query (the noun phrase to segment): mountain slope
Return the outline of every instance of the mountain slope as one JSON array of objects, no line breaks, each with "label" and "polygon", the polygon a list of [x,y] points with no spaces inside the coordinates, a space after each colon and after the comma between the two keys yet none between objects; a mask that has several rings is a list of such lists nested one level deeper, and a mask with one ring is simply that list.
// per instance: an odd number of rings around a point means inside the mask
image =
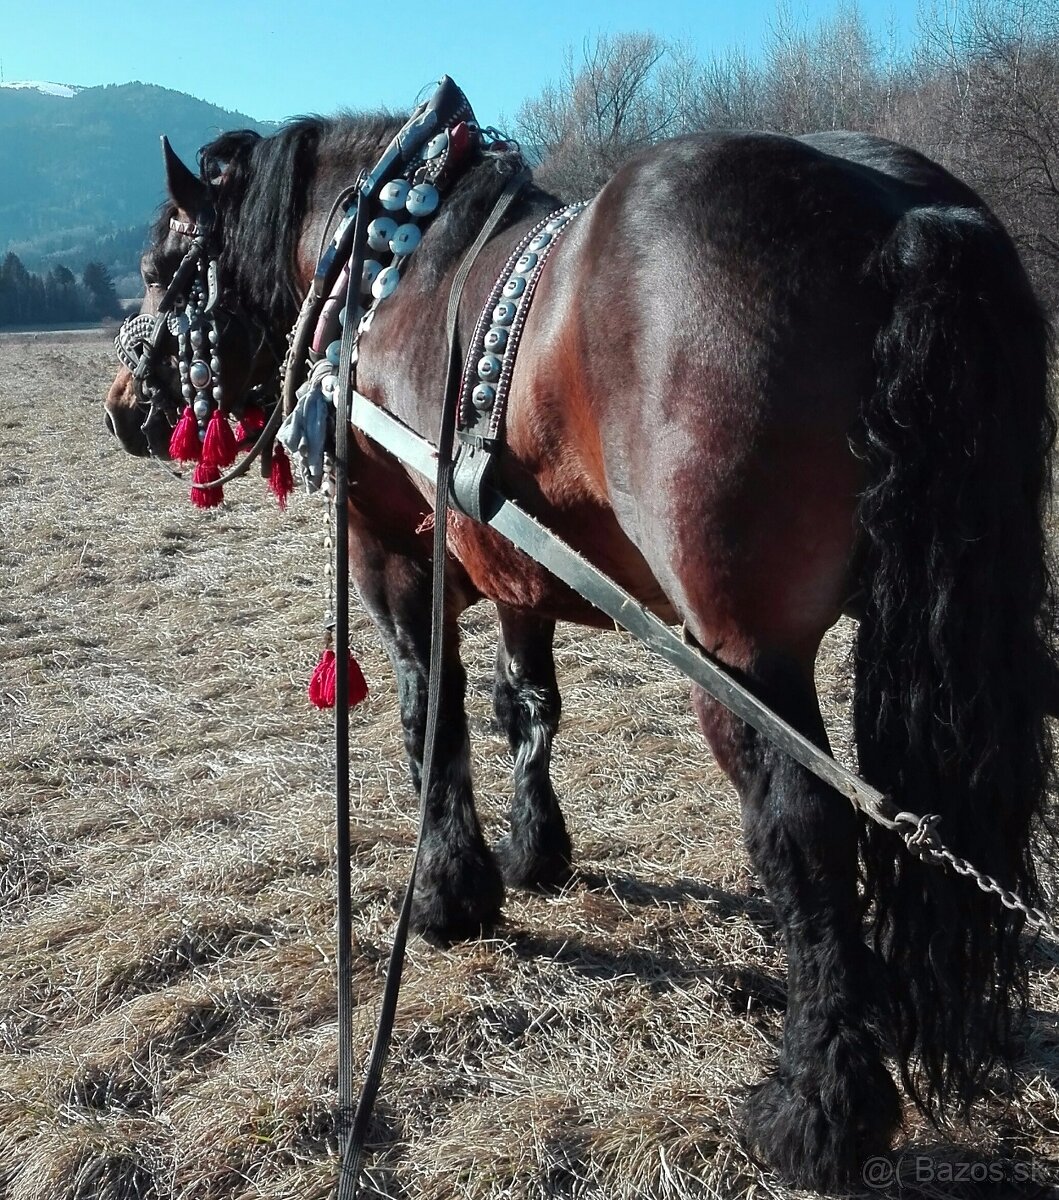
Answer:
[{"label": "mountain slope", "polygon": [[159,136],[165,132],[180,154],[191,164],[198,147],[228,128],[253,128],[267,133],[276,127],[156,85],[133,83],[81,89],[36,83],[29,86],[0,87],[0,253],[15,251],[30,269],[39,270],[61,260],[78,273],[87,259],[112,256],[106,264],[118,276],[133,270],[143,233],[164,193]]}]

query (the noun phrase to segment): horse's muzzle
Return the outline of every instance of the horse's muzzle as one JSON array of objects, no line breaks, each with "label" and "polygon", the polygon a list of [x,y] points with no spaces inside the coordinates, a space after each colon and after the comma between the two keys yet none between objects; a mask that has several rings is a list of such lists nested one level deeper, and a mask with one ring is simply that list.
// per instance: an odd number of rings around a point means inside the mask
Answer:
[{"label": "horse's muzzle", "polygon": [[[108,429],[121,443],[125,450],[134,455],[144,457],[159,453],[160,448],[153,445],[154,438],[150,442],[142,427],[147,412],[140,399],[135,381],[130,371],[122,367],[110,387],[104,406],[104,420]],[[167,446],[160,449],[163,457],[167,456]]]}]

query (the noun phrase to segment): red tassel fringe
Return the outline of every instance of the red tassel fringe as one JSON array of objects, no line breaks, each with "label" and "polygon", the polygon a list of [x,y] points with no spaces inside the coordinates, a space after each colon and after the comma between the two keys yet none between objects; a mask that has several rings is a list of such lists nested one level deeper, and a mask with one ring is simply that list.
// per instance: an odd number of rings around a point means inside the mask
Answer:
[{"label": "red tassel fringe", "polygon": [[314,706],[321,709],[333,707],[335,702],[335,652],[331,649],[324,649],[311,677],[308,687],[308,698]]},{"label": "red tassel fringe", "polygon": [[273,446],[271,469],[268,482],[269,488],[275,496],[280,508],[285,510],[289,497],[294,489],[292,471],[290,461],[285,451],[278,443]]},{"label": "red tassel fringe", "polygon": [[223,469],[231,466],[235,461],[238,449],[236,438],[226,418],[217,407],[213,412],[207,427],[206,436],[202,446],[202,462],[207,465]]},{"label": "red tassel fringe", "polygon": [[347,651],[348,659],[349,695],[350,706],[355,707],[368,697],[368,687],[364,676],[359,664],[352,654]]},{"label": "red tassel fringe", "polygon": [[234,435],[238,444],[254,440],[264,427],[266,420],[263,410],[259,406],[251,405],[245,408],[241,417],[235,428]]},{"label": "red tassel fringe", "polygon": [[170,457],[175,461],[190,462],[200,460],[201,446],[198,427],[191,405],[186,405],[171,435],[169,446]]},{"label": "red tassel fringe", "polygon": [[[223,499],[223,487],[204,488],[192,486],[190,493],[190,498],[193,505],[200,508],[211,508],[220,505]],[[193,484],[200,484],[213,483],[221,477],[219,467],[201,460],[194,470]]]},{"label": "red tassel fringe", "polygon": [[[336,657],[333,649],[328,648],[323,651],[309,683],[308,694],[310,702],[319,709],[334,708],[336,696]],[[351,708],[356,706],[368,696],[368,687],[360,667],[353,655],[347,651],[348,657],[349,687],[349,703]]]}]

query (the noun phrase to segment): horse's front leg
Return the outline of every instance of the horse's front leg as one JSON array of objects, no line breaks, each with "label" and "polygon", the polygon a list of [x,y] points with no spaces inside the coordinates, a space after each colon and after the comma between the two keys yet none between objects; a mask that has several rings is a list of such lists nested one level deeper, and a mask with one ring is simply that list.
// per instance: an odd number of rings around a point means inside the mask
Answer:
[{"label": "horse's front leg", "polygon": [[[749,1096],[745,1116],[747,1142],[760,1157],[799,1186],[821,1190],[840,1189],[859,1177],[866,1156],[885,1152],[900,1118],[897,1090],[883,1062],[874,1028],[885,1009],[879,966],[861,937],[862,904],[857,893],[857,818],[848,802],[696,688],[695,703],[701,724],[719,761],[741,793],[746,847],[772,901],[785,941],[788,963],[788,1000],[777,1068]],[[823,749],[829,746],[809,672],[793,662],[773,663],[765,670],[750,667],[746,674],[763,700]]]},{"label": "horse's front leg", "polygon": [[[414,897],[413,926],[431,940],[442,942],[476,936],[493,925],[499,916],[505,890],[497,865],[483,839],[472,792],[467,724],[464,705],[465,673],[459,655],[458,615],[461,605],[453,588],[446,591],[444,654],[440,684],[439,711],[431,784],[426,806],[425,826]],[[396,674],[404,739],[416,794],[420,795],[428,696],[432,584],[429,563],[407,547],[386,546],[376,535],[350,522],[350,563],[361,598],[379,630]]]},{"label": "horse's front leg", "polygon": [[562,885],[570,876],[571,844],[549,775],[552,742],[560,720],[561,704],[552,651],[555,622],[536,618],[531,614],[497,605],[501,635],[497,656],[493,697],[495,715],[509,741],[514,758],[514,793],[510,816],[510,833],[496,848],[507,884],[532,888],[553,888]]}]

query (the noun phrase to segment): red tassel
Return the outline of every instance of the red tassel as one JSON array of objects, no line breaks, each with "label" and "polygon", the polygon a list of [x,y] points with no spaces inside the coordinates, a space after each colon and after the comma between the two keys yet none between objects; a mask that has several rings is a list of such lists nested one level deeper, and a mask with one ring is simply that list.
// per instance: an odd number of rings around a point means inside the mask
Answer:
[{"label": "red tassel", "polygon": [[268,484],[269,488],[275,496],[281,510],[286,508],[288,499],[294,489],[292,471],[290,461],[284,449],[278,443],[273,446],[272,460]]},{"label": "red tassel", "polygon": [[333,707],[335,702],[335,654],[333,649],[328,648],[323,651],[311,677],[308,687],[308,696],[311,703],[316,707],[321,709]]},{"label": "red tassel", "polygon": [[[336,657],[333,649],[329,648],[323,651],[311,677],[308,689],[309,701],[319,709],[334,708],[336,697]],[[368,688],[362,670],[353,655],[347,651],[348,656],[349,688],[349,704],[352,709],[368,696]]]},{"label": "red tassel", "polygon": [[266,420],[263,410],[254,404],[245,408],[241,417],[235,428],[234,436],[237,442],[241,444],[248,441],[253,441],[264,427]]},{"label": "red tassel", "polygon": [[[192,486],[190,493],[191,502],[198,508],[211,508],[220,505],[223,499],[223,487],[204,488]],[[200,484],[213,483],[221,477],[219,467],[201,460],[195,469],[193,477],[193,484]]]},{"label": "red tassel", "polygon": [[232,465],[235,461],[238,449],[235,437],[226,417],[216,408],[213,412],[207,427],[206,437],[202,447],[202,462],[211,466],[223,469]]},{"label": "red tassel", "polygon": [[172,460],[187,462],[198,461],[201,453],[201,446],[198,427],[191,405],[186,405],[177,424],[172,431],[169,446],[169,453]]},{"label": "red tassel", "polygon": [[364,676],[359,664],[350,651],[348,657],[349,702],[352,709],[368,697],[368,687]]}]

